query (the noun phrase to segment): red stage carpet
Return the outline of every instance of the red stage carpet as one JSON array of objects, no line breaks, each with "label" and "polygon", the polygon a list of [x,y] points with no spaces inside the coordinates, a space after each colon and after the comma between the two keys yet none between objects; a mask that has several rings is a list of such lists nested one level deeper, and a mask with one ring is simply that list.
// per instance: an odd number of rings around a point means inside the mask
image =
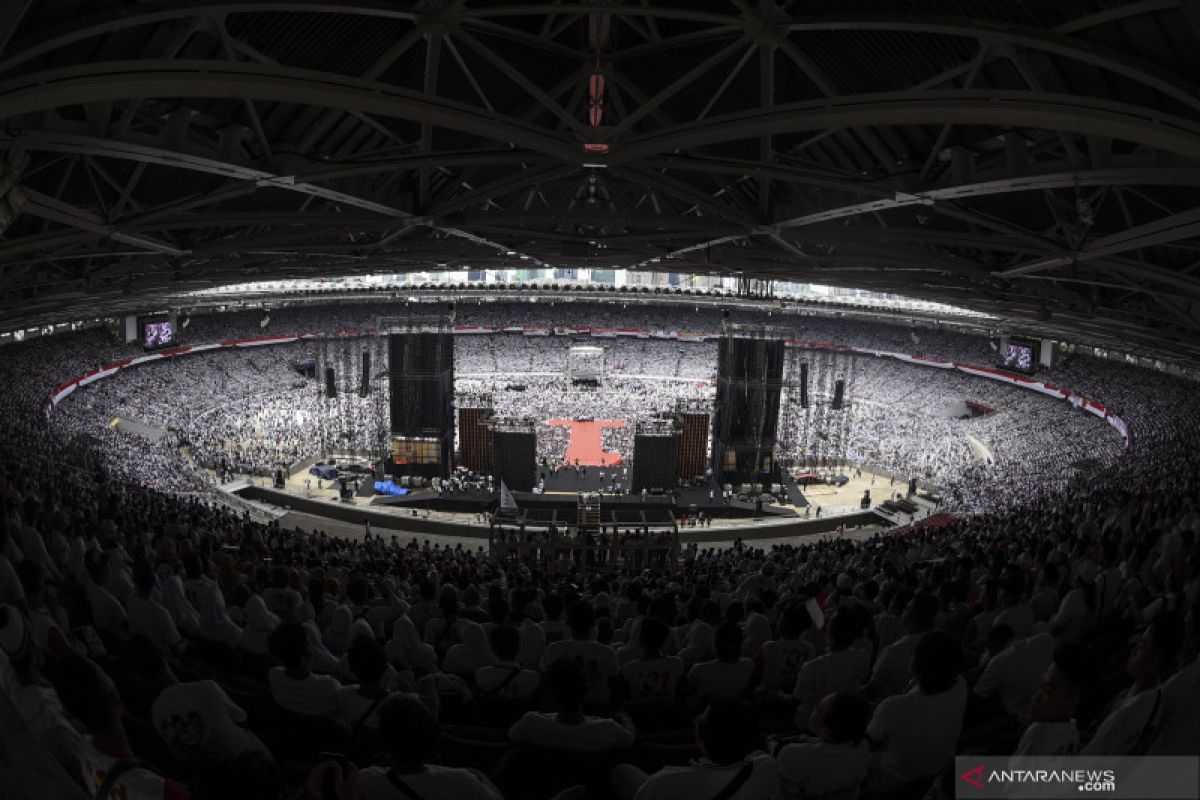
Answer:
[{"label": "red stage carpet", "polygon": [[621,420],[608,420],[582,421],[559,419],[551,419],[548,424],[558,426],[568,426],[570,430],[570,439],[564,462],[571,465],[602,466],[621,465],[621,453],[603,450],[601,431],[606,427],[625,427],[625,422]]}]

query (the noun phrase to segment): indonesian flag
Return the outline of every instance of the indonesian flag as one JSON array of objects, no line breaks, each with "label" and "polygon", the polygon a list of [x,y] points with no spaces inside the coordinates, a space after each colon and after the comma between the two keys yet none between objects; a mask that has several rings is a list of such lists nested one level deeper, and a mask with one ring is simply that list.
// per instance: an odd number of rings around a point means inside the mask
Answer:
[{"label": "indonesian flag", "polygon": [[514,496],[502,480],[500,491],[500,508],[503,510],[517,510],[517,505]]}]

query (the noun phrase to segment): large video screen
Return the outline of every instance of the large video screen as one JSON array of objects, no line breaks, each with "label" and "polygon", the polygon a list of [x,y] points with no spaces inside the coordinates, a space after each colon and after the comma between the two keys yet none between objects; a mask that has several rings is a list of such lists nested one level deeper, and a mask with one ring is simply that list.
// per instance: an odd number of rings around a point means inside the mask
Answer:
[{"label": "large video screen", "polygon": [[394,437],[392,441],[392,460],[395,465],[424,465],[440,463],[440,457],[441,443],[435,439],[423,439]]},{"label": "large video screen", "polygon": [[1015,340],[1011,340],[1004,344],[1001,362],[1003,367],[1025,372],[1031,372],[1035,366],[1034,344]]},{"label": "large video screen", "polygon": [[177,345],[177,334],[173,320],[169,318],[152,318],[140,320],[141,341],[144,348],[149,349],[157,349]]}]

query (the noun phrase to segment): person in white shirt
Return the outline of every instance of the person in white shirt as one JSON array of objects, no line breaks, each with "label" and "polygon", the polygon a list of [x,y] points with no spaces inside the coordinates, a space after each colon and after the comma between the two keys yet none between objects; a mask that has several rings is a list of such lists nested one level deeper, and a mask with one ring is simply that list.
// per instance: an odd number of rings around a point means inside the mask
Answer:
[{"label": "person in white shirt", "polygon": [[469,679],[480,669],[492,665],[495,661],[495,657],[491,650],[487,635],[481,625],[464,619],[459,624],[461,642],[453,646],[447,651],[442,664],[442,671]]},{"label": "person in white shirt", "polygon": [[343,685],[336,691],[335,700],[339,710],[338,717],[343,726],[353,733],[361,729],[373,731],[378,729],[378,709],[391,692],[390,687],[384,685],[384,677],[388,670],[386,653],[383,647],[372,638],[363,636],[357,638],[349,648],[347,655],[349,667],[359,682],[353,685]]},{"label": "person in white shirt", "polygon": [[271,586],[260,592],[269,610],[285,622],[293,621],[298,622],[302,621],[300,615],[303,599],[299,592],[289,587],[289,573],[283,566],[275,566],[271,572]]},{"label": "person in white shirt", "polygon": [[794,694],[799,702],[794,718],[797,726],[803,729],[807,724],[814,706],[827,695],[838,691],[853,693],[857,692],[860,684],[866,677],[871,659],[866,652],[852,647],[858,632],[858,622],[853,614],[844,609],[829,622],[828,629],[830,651],[824,655],[805,662],[797,679]]},{"label": "person in white shirt", "polygon": [[82,723],[89,732],[78,749],[80,777],[89,794],[99,796],[103,787],[108,787],[104,796],[129,800],[186,800],[190,795],[183,786],[158,774],[137,759],[124,726],[124,711],[120,696],[110,677],[94,662],[72,652],[61,658],[56,675],[56,689],[68,714]]},{"label": "person in white shirt", "polygon": [[520,641],[519,631],[509,625],[496,625],[488,635],[495,663],[479,667],[474,674],[474,684],[480,696],[500,698],[511,701],[522,702],[531,700],[537,692],[541,679],[536,671],[522,668],[517,659]]},{"label": "person in white shirt", "polygon": [[125,609],[120,603],[102,584],[108,568],[108,556],[94,551],[89,551],[85,558],[86,570],[90,578],[85,582],[85,590],[92,613],[93,623],[98,630],[110,635],[119,634],[126,628],[128,618]]},{"label": "person in white shirt", "polygon": [[127,644],[125,658],[135,672],[145,680],[149,689],[156,695],[150,708],[150,717],[156,731],[175,756],[186,763],[233,760],[247,752],[268,753],[267,748],[253,733],[240,726],[247,720],[246,712],[229,698],[225,691],[213,680],[180,682],[157,646],[143,636],[133,636]]},{"label": "person in white shirt", "polygon": [[803,665],[815,655],[812,646],[801,638],[804,631],[812,625],[811,616],[801,602],[791,602],[783,609],[779,623],[779,639],[767,641],[760,650],[763,669],[761,689],[768,692],[791,692],[795,686]]},{"label": "person in white shirt", "polygon": [[629,748],[635,739],[632,725],[626,720],[619,721],[609,718],[584,715],[583,708],[588,692],[587,674],[581,664],[570,658],[562,658],[552,663],[545,672],[544,683],[552,698],[557,711],[553,713],[527,712],[509,729],[508,735],[511,742],[544,748],[570,751],[576,753],[601,753]]},{"label": "person in white shirt", "polygon": [[707,702],[716,698],[738,696],[748,692],[755,669],[753,660],[741,655],[743,638],[742,630],[734,623],[725,623],[717,630],[715,638],[717,658],[696,664],[688,673],[688,684],[702,701]]},{"label": "person in white shirt", "polygon": [[684,666],[682,659],[674,656],[666,656],[660,651],[667,640],[669,629],[666,623],[655,617],[644,617],[638,629],[642,656],[623,665],[620,670],[620,675],[626,686],[627,698],[630,702],[672,702],[677,696],[680,680],[683,676]]},{"label": "person in white shirt", "polygon": [[1023,722],[1029,718],[1030,705],[1048,666],[1053,661],[1056,644],[1054,637],[1048,633],[1038,634],[1019,640],[1011,636],[1012,630],[1005,625],[1001,624],[994,627],[993,632],[1008,631],[1009,637],[1005,645],[989,659],[973,689],[974,694],[982,698],[997,697],[1009,715]]},{"label": "person in white shirt", "polygon": [[258,655],[265,655],[269,652],[268,641],[272,633],[278,628],[280,621],[278,617],[268,610],[265,603],[260,595],[254,594],[246,604],[246,623],[239,636],[238,643],[240,647],[250,653]]},{"label": "person in white shirt", "polygon": [[153,568],[148,562],[138,561],[134,568],[135,591],[127,601],[127,610],[130,632],[134,635],[144,635],[158,647],[166,652],[174,652],[184,642],[170,614],[165,607],[153,599],[152,594],[156,582]]},{"label": "person in white shirt", "polygon": [[1163,694],[1161,683],[1171,674],[1184,639],[1184,624],[1178,613],[1164,610],[1158,614],[1137,641],[1126,663],[1126,672],[1134,678],[1134,684],[1117,698],[1092,738],[1080,751],[1080,755],[1115,756],[1143,754],[1157,731],[1163,712]]},{"label": "person in white shirt", "polygon": [[283,664],[272,668],[268,671],[268,682],[273,700],[281,707],[295,713],[313,716],[324,716],[336,721],[340,716],[340,708],[337,701],[338,690],[342,688],[339,681],[330,676],[313,674],[310,670],[311,656],[308,633],[302,625],[295,623],[283,623],[270,635],[269,644],[271,654]]},{"label": "person in white shirt", "polygon": [[1073,755],[1078,751],[1080,739],[1075,716],[1081,697],[1090,684],[1093,671],[1093,656],[1083,645],[1069,644],[1058,648],[1051,663],[1045,670],[1040,687],[1034,696],[1030,712],[1031,721],[1019,740],[1014,756],[1050,756]]},{"label": "person in white shirt", "polygon": [[67,719],[55,689],[41,674],[43,655],[33,642],[31,627],[27,616],[15,606],[2,604],[0,611],[0,671],[5,657],[12,672],[12,683],[7,689],[8,697],[26,727],[36,740],[49,751],[60,765],[71,774],[77,773],[79,768],[77,753],[83,740]]},{"label": "person in white shirt", "polygon": [[564,608],[563,598],[555,592],[546,596],[543,602],[543,607],[546,618],[540,625],[544,633],[546,645],[566,639],[570,634],[569,626],[561,619]]},{"label": "person in white shirt", "polygon": [[439,737],[437,721],[428,709],[414,698],[394,695],[382,703],[378,711],[380,744],[391,763],[388,767],[376,766],[358,771],[358,789],[362,800],[487,800],[503,800],[499,790],[480,772],[470,769],[445,767],[429,763],[436,756]]},{"label": "person in white shirt", "polygon": [[957,674],[963,656],[958,641],[939,630],[924,635],[915,649],[912,668],[917,685],[907,693],[886,698],[876,708],[867,729],[867,734],[878,753],[878,766],[871,782],[878,791],[892,791],[938,774],[954,757],[962,727],[967,698],[966,682]]},{"label": "person in white shirt", "polygon": [[914,595],[905,610],[903,617],[908,633],[881,651],[865,688],[867,695],[873,698],[880,698],[907,691],[911,678],[911,660],[917,644],[925,633],[933,629],[940,605],[934,596],[922,592]]},{"label": "person in white shirt", "polygon": [[720,797],[726,800],[756,800],[775,797],[780,783],[778,764],[765,751],[755,712],[749,704],[740,698],[729,697],[716,700],[697,718],[696,739],[704,758],[687,766],[668,766],[651,775],[630,764],[620,764],[613,770],[612,781],[616,796],[622,800],[676,800]]},{"label": "person in white shirt", "polygon": [[587,601],[578,601],[568,610],[568,623],[572,632],[572,638],[554,643],[546,647],[542,662],[543,674],[551,665],[567,657],[578,662],[584,668],[588,683],[587,705],[602,707],[610,702],[610,681],[618,673],[618,665],[615,651],[609,646],[592,640],[595,612]]},{"label": "person in white shirt", "polygon": [[1022,639],[1032,634],[1035,618],[1033,612],[1027,603],[1022,602],[1024,586],[1024,578],[1019,575],[1013,575],[1006,582],[1000,596],[1001,609],[994,618],[992,626],[1007,624],[1012,630],[1015,638]]},{"label": "person in white shirt", "polygon": [[780,800],[818,796],[825,800],[855,800],[868,771],[868,747],[866,729],[871,712],[868,703],[859,696],[845,693],[827,695],[814,709],[808,727],[817,740],[786,744],[776,752],[781,782]]}]

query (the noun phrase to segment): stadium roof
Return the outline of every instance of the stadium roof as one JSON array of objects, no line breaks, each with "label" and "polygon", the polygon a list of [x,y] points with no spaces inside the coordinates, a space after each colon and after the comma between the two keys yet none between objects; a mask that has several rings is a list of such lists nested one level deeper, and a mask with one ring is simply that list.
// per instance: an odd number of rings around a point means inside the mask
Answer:
[{"label": "stadium roof", "polygon": [[11,327],[136,306],[189,290],[251,280],[466,267],[537,266],[639,268],[832,284],[907,295],[999,315],[1021,325],[1076,331],[1082,341],[1173,350],[1183,362],[1200,363],[1200,208],[1200,4],[1178,0],[1014,2],[1003,0],[723,0],[640,0],[543,3],[350,0],[106,0],[12,0],[0,7],[0,325]]}]

